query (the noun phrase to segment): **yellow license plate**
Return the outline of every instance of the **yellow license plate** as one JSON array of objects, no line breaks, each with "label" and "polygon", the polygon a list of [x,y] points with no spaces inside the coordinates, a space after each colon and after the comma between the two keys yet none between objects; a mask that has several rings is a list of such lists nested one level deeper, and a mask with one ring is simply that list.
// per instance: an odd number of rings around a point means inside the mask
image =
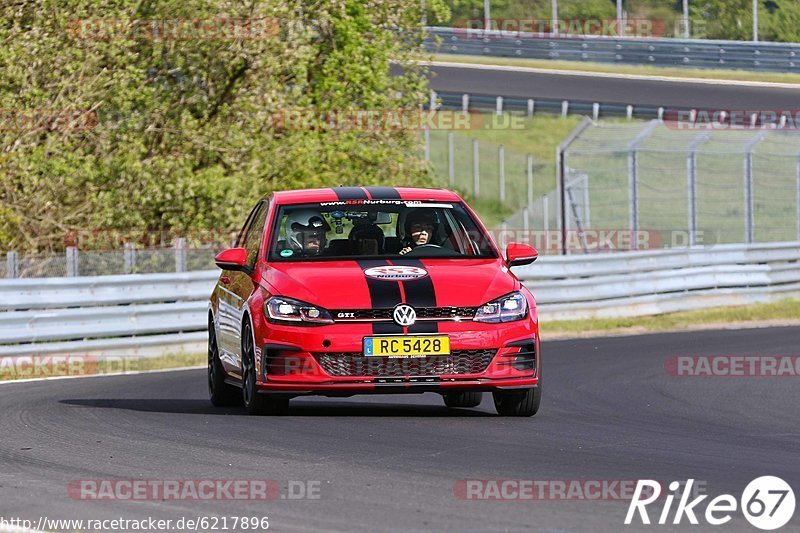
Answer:
[{"label": "yellow license plate", "polygon": [[409,336],[389,336],[365,337],[363,343],[364,355],[368,357],[372,356],[402,358],[409,357],[423,357],[431,355],[450,355],[450,346],[449,337],[444,335],[425,336],[421,335],[411,335]]}]

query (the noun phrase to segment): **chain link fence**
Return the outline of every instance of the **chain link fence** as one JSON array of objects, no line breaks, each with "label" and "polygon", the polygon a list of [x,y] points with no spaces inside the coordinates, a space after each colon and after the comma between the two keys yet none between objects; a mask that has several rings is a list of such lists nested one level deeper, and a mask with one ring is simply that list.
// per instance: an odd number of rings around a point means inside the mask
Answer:
[{"label": "chain link fence", "polygon": [[[676,245],[769,242],[800,240],[800,133],[793,130],[748,129],[744,130],[674,129],[658,120],[643,124],[610,124],[594,123],[587,127],[563,150],[564,176],[567,183],[578,176],[586,176],[591,219],[583,220],[583,229],[625,228],[630,231],[646,231],[673,236],[682,231],[688,236],[686,242],[662,243]],[[574,221],[566,216],[568,230],[576,228]],[[572,201],[568,196],[565,200],[568,211]]]}]

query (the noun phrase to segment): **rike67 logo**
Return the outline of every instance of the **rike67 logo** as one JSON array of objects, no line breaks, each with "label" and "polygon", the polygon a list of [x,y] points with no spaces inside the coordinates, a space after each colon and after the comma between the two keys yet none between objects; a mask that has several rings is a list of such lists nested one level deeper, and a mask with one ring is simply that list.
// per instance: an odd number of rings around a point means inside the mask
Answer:
[{"label": "rike67 logo", "polygon": [[[775,530],[787,524],[793,517],[796,502],[794,493],[790,485],[780,478],[772,476],[762,476],[751,481],[744,490],[739,501],[731,494],[723,494],[714,498],[707,503],[704,514],[700,512],[700,504],[709,496],[701,495],[690,501],[694,480],[690,479],[684,484],[674,480],[668,485],[669,492],[663,500],[663,506],[656,523],[664,526],[669,520],[674,500],[679,497],[671,523],[678,526],[685,516],[690,524],[698,525],[698,514],[710,525],[722,525],[731,521],[738,507],[750,525],[762,530]],[[637,522],[636,517],[644,524],[652,524],[647,507],[661,498],[662,485],[656,480],[639,480],[624,522],[627,526]],[[684,487],[682,493],[678,494],[680,487]]]}]

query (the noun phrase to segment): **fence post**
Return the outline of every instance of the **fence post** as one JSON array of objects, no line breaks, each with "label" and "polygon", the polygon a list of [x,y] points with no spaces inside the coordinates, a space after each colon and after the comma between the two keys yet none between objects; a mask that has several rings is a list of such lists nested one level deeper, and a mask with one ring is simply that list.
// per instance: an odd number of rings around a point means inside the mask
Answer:
[{"label": "fence post", "polygon": [[78,251],[77,247],[66,247],[66,273],[67,277],[74,277],[78,276]]},{"label": "fence post", "polygon": [[527,102],[527,114],[530,118],[534,115],[535,107],[535,100],[533,99],[528,99]]},{"label": "fence post", "polygon": [[533,199],[534,195],[533,188],[533,156],[528,153],[527,158],[527,202],[526,202],[529,206],[533,204]]},{"label": "fence post", "polygon": [[503,97],[501,96],[497,96],[496,101],[496,115],[501,115],[503,111]]},{"label": "fence post", "polygon": [[[549,225],[549,201],[548,194],[544,194],[542,198],[543,227],[545,235],[545,239],[548,239]],[[548,240],[544,242],[549,242]]]},{"label": "fence post", "polygon": [[569,134],[567,138],[558,145],[556,149],[556,185],[557,203],[556,222],[557,228],[560,233],[560,251],[563,256],[567,254],[566,240],[567,236],[566,219],[566,196],[565,191],[566,161],[566,152],[570,145],[592,122],[588,117],[584,117],[580,124]]},{"label": "fence post", "polygon": [[501,203],[505,202],[506,195],[505,186],[505,151],[502,145],[498,149],[499,171],[499,199]]},{"label": "fence post", "polygon": [[592,116],[593,120],[597,121],[599,117],[600,105],[599,103],[595,102],[592,107]]},{"label": "fence post", "polygon": [[754,136],[747,144],[745,148],[743,186],[744,184],[744,203],[745,222],[744,234],[745,242],[749,244],[753,242],[753,231],[754,219],[753,210],[754,206],[753,195],[753,151],[755,147],[766,135],[766,131],[761,131]]},{"label": "fence post", "polygon": [[462,111],[465,112],[465,113],[469,111],[469,101],[470,99],[469,94],[464,93],[466,94],[462,94]]},{"label": "fence post", "polygon": [[562,118],[566,118],[568,114],[569,108],[569,102],[568,100],[564,100],[562,101],[561,112]]},{"label": "fence post", "polygon": [[477,139],[473,139],[473,193],[476,198],[480,197],[479,160],[479,142]]},{"label": "fence post", "polygon": [[123,248],[124,268],[124,274],[132,274],[136,267],[136,251],[134,243],[125,243]]},{"label": "fence post", "polygon": [[429,107],[430,111],[435,111],[437,108],[436,99],[437,101],[437,95],[436,91],[432,90],[430,92],[430,98]]},{"label": "fence post", "polygon": [[447,135],[448,147],[448,167],[449,183],[452,189],[455,184],[454,159],[454,135],[452,131],[449,131]]},{"label": "fence post", "polygon": [[175,245],[175,271],[179,273],[182,272],[186,272],[186,242],[185,238],[176,238]]},{"label": "fence post", "polygon": [[8,251],[6,261],[7,265],[6,276],[8,278],[16,278],[19,276],[18,267],[18,257],[17,252],[13,251]]},{"label": "fence post", "polygon": [[698,147],[709,139],[708,134],[700,134],[691,141],[688,148],[687,163],[687,190],[688,214],[689,247],[696,245],[697,220],[696,213],[697,202],[696,191],[696,186],[697,166],[696,159]]},{"label": "fence post", "polygon": [[799,152],[797,157],[796,172],[796,199],[797,221],[797,240],[800,241],[800,154]]},{"label": "fence post", "polygon": [[629,207],[629,226],[628,231],[634,232],[638,231],[639,222],[638,197],[638,158],[637,151],[639,146],[652,132],[659,124],[659,120],[652,120],[631,142],[628,148]]},{"label": "fence post", "polygon": [[526,235],[530,228],[530,211],[528,206],[527,206],[523,208],[523,231],[524,231]]},{"label": "fence post", "polygon": [[430,132],[428,127],[426,126],[423,131],[424,141],[424,158],[425,162],[430,161],[430,154],[431,150],[430,143]]}]

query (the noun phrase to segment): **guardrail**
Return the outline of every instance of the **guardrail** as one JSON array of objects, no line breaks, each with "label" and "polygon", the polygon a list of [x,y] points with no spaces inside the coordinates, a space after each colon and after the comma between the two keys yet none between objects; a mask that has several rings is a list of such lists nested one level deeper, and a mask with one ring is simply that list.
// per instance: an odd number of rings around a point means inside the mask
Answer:
[{"label": "guardrail", "polygon": [[[800,295],[800,242],[718,245],[712,248],[629,252],[580,256],[543,256],[534,264],[514,270],[536,297],[542,321],[598,317],[621,317],[768,301]],[[0,356],[63,353],[117,352],[132,353],[147,350],[171,351],[188,345],[202,351],[206,335],[207,299],[218,276],[218,270],[190,273],[0,281]]]},{"label": "guardrail", "polygon": [[628,38],[563,36],[550,37],[521,32],[506,32],[460,28],[429,27],[426,49],[431,52],[454,54],[593,62],[642,65],[647,64],[663,67],[690,67],[740,69],[759,71],[800,72],[800,44],[786,43],[728,41],[693,39],[653,38]]}]

